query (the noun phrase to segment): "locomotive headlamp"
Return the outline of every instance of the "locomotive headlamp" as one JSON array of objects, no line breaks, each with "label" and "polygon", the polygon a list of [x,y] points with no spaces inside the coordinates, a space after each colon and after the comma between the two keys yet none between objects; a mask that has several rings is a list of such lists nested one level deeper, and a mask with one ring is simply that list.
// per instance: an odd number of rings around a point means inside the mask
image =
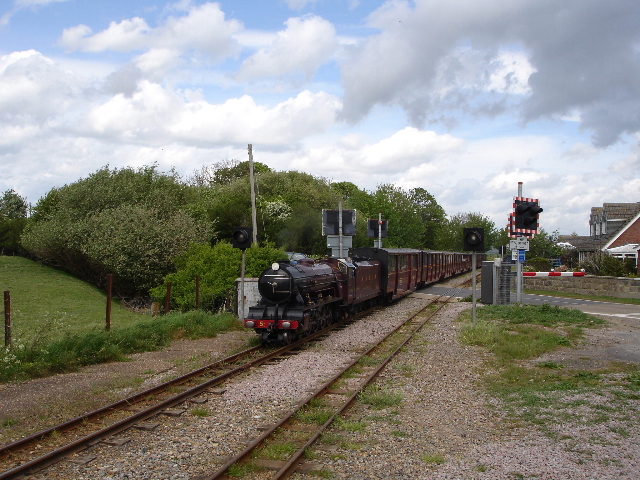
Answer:
[{"label": "locomotive headlamp", "polygon": [[280,267],[279,263],[275,262],[274,262],[271,267],[273,271],[277,271],[281,268]]}]

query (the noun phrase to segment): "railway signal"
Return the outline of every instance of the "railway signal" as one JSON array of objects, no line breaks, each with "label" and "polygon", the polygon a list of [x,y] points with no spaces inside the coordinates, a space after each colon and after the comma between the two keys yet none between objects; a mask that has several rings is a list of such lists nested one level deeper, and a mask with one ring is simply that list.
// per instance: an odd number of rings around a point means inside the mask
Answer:
[{"label": "railway signal", "polygon": [[232,241],[233,247],[238,248],[244,250],[250,247],[252,243],[252,236],[253,228],[243,226],[234,228],[232,237]]},{"label": "railway signal", "polygon": [[[323,235],[347,235],[352,236],[356,234],[356,210],[350,209],[342,209],[338,210],[322,209],[323,221]],[[341,213],[342,218],[339,217]],[[341,226],[342,231],[339,230]]]},{"label": "railway signal", "polygon": [[464,228],[463,233],[464,251],[478,252],[479,251],[481,252],[485,250],[485,243],[484,228],[476,227],[472,227],[470,228]]},{"label": "railway signal", "polygon": [[538,233],[538,223],[539,215],[543,210],[539,205],[538,199],[515,197],[513,206],[515,211],[511,214],[510,223],[510,237],[526,236],[531,237]]},{"label": "railway signal", "polygon": [[388,221],[386,220],[372,219],[368,219],[368,237],[373,238],[387,238],[388,234]]}]

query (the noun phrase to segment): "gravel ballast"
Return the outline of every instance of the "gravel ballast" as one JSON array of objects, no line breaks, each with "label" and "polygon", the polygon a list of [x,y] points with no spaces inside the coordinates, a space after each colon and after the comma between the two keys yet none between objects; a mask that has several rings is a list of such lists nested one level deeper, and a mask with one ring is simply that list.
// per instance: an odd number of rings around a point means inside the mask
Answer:
[{"label": "gravel ballast", "polygon": [[[402,403],[379,411],[359,401],[342,424],[330,428],[322,442],[313,449],[311,461],[333,479],[504,479],[527,478],[570,479],[637,478],[640,474],[639,399],[626,398],[623,412],[615,388],[605,395],[579,396],[568,392],[553,401],[566,405],[561,416],[550,405],[546,432],[528,423],[511,421],[504,413],[504,405],[484,394],[481,383],[483,361],[490,357],[482,349],[461,344],[457,337],[462,324],[455,319],[469,304],[455,303],[447,306],[383,372],[377,382],[380,388],[402,394]],[[182,416],[162,416],[151,421],[159,424],[151,431],[133,429],[120,435],[129,441],[120,446],[100,444],[80,454],[77,463],[67,461],[31,478],[38,480],[73,479],[187,479],[221,463],[226,456],[238,451],[266,425],[273,423],[311,388],[324,381],[375,338],[394,328],[401,320],[424,305],[426,300],[417,295],[360,321],[305,352],[274,365],[267,365],[228,386],[223,393],[202,395],[206,403],[188,404]],[[294,478],[301,480],[319,477],[295,473]]]}]

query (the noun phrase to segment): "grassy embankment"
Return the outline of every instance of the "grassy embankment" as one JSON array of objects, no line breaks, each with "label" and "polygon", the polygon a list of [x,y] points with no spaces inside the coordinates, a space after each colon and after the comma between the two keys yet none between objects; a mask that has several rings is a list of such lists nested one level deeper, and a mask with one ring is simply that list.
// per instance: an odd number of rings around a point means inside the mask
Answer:
[{"label": "grassy embankment", "polygon": [[106,296],[105,292],[62,272],[23,258],[0,256],[0,291],[11,291],[12,345],[10,349],[0,348],[0,382],[30,378],[74,370],[84,365],[124,359],[124,355],[137,352],[157,350],[170,344],[172,340],[183,337],[190,338],[212,337],[221,332],[238,326],[234,316],[229,314],[215,315],[199,311],[185,314],[177,313],[155,318],[128,310],[115,301],[112,305],[111,331],[106,333]]}]

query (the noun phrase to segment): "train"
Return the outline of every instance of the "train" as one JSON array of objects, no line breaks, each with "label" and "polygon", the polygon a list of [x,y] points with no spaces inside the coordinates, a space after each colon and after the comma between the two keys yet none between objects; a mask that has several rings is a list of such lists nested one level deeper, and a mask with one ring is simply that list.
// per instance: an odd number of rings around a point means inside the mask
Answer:
[{"label": "train", "polygon": [[[315,261],[309,258],[277,261],[262,273],[258,280],[259,303],[250,307],[243,326],[254,329],[264,344],[272,343],[288,344],[304,336],[324,328],[339,320],[356,314],[377,305],[387,304],[408,295],[425,286],[472,270],[472,254],[400,248],[363,247],[351,249],[348,258],[326,258]],[[480,261],[482,253],[476,256],[476,262]]]}]

